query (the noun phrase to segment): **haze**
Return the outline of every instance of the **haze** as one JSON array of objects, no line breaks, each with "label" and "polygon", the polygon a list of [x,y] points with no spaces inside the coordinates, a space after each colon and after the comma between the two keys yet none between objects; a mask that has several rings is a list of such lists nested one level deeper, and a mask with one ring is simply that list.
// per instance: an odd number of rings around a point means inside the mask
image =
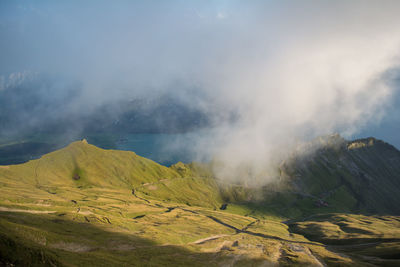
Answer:
[{"label": "haze", "polygon": [[[0,82],[1,90],[32,75],[42,74],[77,85],[79,99],[62,110],[53,109],[54,113],[91,113],[98,106],[146,96],[152,98],[164,93],[179,99],[188,106],[197,106],[211,120],[207,134],[197,134],[193,141],[193,151],[199,159],[211,156],[228,164],[229,168],[216,171],[222,177],[230,177],[237,167],[248,163],[256,172],[272,162],[284,158],[297,144],[321,135],[337,132],[346,137],[362,136],[371,133],[400,145],[400,141],[390,124],[398,123],[398,88],[398,71],[400,46],[400,1],[210,1],[121,1],[115,2],[95,1],[2,1],[0,5]],[[69,86],[56,86],[51,94],[62,97]],[[179,140],[174,144],[168,144],[167,149],[181,149]],[[390,125],[381,130],[380,125]]]}]

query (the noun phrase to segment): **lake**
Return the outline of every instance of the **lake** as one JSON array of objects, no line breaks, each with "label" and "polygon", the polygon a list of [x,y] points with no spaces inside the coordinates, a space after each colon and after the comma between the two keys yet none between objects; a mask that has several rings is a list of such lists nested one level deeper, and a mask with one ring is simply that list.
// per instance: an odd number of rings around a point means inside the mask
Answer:
[{"label": "lake", "polygon": [[198,133],[171,134],[130,134],[124,135],[116,142],[116,149],[132,151],[139,155],[153,160],[163,165],[169,166],[180,161],[186,163],[198,160],[197,154],[194,147],[195,139],[202,133],[196,132]]},{"label": "lake", "polygon": [[62,136],[50,135],[39,135],[24,139],[18,139],[14,140],[10,139],[4,140],[0,140],[0,165],[17,164],[41,157],[43,155],[67,145],[72,142],[86,138],[89,143],[105,149],[114,149],[132,151],[140,156],[145,157],[167,166],[180,162],[189,163],[193,161],[199,161],[198,154],[195,145],[197,138],[207,132],[199,131],[195,133],[171,134],[122,134],[117,135],[111,134],[100,134],[77,136],[70,138],[66,138]]}]

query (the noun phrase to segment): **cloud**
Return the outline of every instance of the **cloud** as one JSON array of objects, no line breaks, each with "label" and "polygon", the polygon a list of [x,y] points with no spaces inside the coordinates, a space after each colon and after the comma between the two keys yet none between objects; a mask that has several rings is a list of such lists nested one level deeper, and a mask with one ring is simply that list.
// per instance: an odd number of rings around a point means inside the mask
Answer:
[{"label": "cloud", "polygon": [[[396,89],[388,80],[387,72],[399,66],[400,18],[397,13],[400,7],[399,1],[307,1],[291,3],[276,1],[232,1],[220,3],[204,1],[192,2],[175,1],[166,3],[155,2],[137,3],[121,1],[111,6],[105,2],[73,2],[58,4],[50,1],[32,4],[35,11],[18,11],[11,2],[4,6],[0,20],[1,34],[6,42],[0,45],[0,56],[5,59],[0,64],[0,71],[4,73],[29,69],[35,72],[62,73],[82,83],[82,93],[76,107],[90,107],[144,95],[153,96],[166,93],[184,99],[184,104],[200,106],[213,122],[210,132],[195,138],[193,147],[198,156],[212,155],[230,167],[215,171],[227,180],[238,166],[248,165],[257,173],[272,162],[283,158],[298,143],[316,136],[336,132],[349,136],[372,122],[380,120]],[[192,91],[196,91],[196,98],[191,98]]]}]

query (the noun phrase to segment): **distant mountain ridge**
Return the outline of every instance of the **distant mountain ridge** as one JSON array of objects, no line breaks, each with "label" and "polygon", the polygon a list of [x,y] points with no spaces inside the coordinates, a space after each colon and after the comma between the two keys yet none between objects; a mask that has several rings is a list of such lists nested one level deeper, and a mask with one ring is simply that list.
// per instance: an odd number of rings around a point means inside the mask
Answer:
[{"label": "distant mountain ridge", "polygon": [[[156,94],[121,96],[114,99],[112,89],[108,90],[109,97],[95,104],[89,100],[82,87],[82,83],[72,82],[64,78],[50,78],[44,74],[22,72],[11,74],[7,77],[0,76],[0,138],[14,136],[24,137],[40,133],[75,136],[81,136],[85,134],[102,133],[111,133],[116,134],[125,133],[179,133],[201,128],[210,124],[209,118],[204,109],[196,103],[206,101],[197,95],[198,100],[189,104],[184,101],[181,96],[160,92]],[[190,97],[195,97],[193,93]]]}]

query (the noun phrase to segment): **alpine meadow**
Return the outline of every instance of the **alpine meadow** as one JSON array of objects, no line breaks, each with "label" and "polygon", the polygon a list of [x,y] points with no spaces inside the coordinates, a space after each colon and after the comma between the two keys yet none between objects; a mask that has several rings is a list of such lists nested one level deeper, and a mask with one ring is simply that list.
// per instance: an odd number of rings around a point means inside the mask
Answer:
[{"label": "alpine meadow", "polygon": [[241,0],[99,1],[2,0],[0,8],[0,266],[233,266],[400,266],[400,2],[395,0],[281,1]]}]

